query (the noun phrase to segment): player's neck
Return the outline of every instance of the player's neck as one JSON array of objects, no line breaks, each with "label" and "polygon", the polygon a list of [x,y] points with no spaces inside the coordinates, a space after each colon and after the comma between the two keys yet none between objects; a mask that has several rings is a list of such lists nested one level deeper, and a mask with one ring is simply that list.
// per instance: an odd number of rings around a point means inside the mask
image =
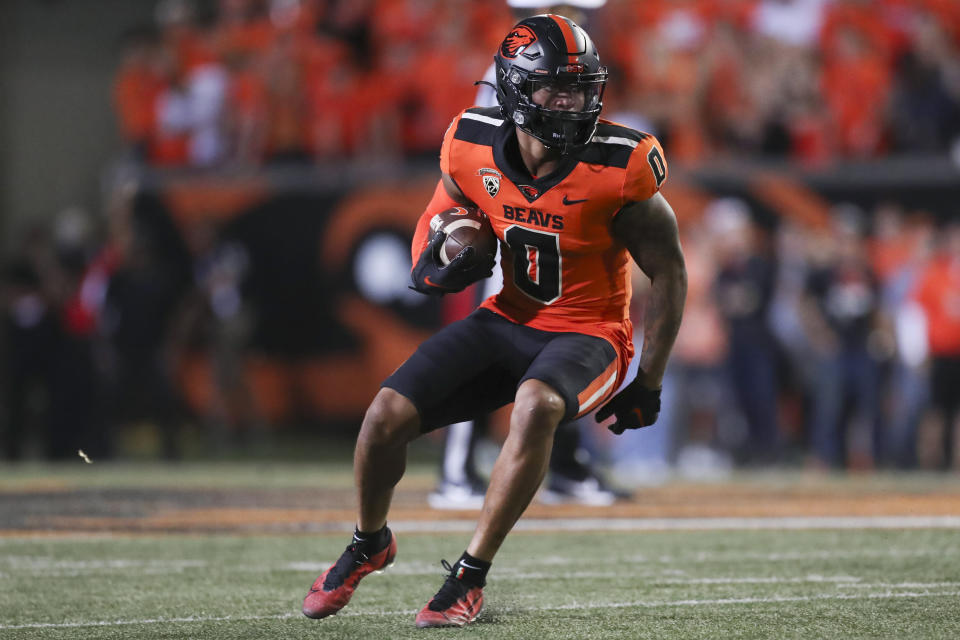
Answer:
[{"label": "player's neck", "polygon": [[558,167],[562,160],[562,156],[557,150],[549,148],[541,142],[518,128],[517,133],[518,144],[521,158],[526,168],[532,176],[538,177],[550,174]]}]

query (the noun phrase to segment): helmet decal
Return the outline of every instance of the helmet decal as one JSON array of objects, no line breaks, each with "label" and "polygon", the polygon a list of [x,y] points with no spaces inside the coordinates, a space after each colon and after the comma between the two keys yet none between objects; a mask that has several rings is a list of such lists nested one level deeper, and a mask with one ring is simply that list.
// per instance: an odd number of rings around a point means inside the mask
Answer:
[{"label": "helmet decal", "polygon": [[517,25],[507,36],[504,40],[500,48],[500,53],[502,57],[511,59],[515,58],[524,48],[537,41],[537,36],[532,29],[524,25]]}]

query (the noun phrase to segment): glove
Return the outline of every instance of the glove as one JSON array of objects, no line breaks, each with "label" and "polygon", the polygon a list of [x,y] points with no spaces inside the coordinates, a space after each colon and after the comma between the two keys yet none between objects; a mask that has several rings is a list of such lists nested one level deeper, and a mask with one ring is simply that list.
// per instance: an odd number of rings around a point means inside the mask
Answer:
[{"label": "glove", "polygon": [[445,266],[441,266],[438,258],[439,252],[446,238],[446,233],[436,232],[421,254],[411,273],[413,284],[410,288],[426,295],[440,295],[461,291],[474,282],[492,276],[495,260],[493,256],[477,254],[475,249],[470,246],[463,248],[458,255]]},{"label": "glove", "polygon": [[618,393],[607,403],[596,412],[596,422],[602,422],[612,415],[616,415],[616,421],[608,427],[615,435],[620,435],[627,429],[636,429],[651,425],[657,420],[661,405],[660,401],[661,389],[649,389],[639,382],[640,374],[633,381]]}]

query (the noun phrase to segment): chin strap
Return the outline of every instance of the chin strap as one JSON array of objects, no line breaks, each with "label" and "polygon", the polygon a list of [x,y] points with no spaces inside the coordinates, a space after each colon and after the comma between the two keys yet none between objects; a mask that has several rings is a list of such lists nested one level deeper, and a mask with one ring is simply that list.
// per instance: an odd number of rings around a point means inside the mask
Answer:
[{"label": "chin strap", "polygon": [[496,91],[498,87],[494,84],[488,81],[484,80],[474,81],[474,86],[481,85],[486,85],[490,87]]}]

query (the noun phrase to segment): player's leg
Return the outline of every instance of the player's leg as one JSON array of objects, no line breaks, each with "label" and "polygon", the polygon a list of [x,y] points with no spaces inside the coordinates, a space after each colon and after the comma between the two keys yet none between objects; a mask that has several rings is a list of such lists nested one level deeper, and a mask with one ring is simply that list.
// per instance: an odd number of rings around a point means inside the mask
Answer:
[{"label": "player's leg", "polygon": [[598,338],[576,334],[549,334],[524,327],[514,327],[518,354],[526,353],[529,343],[546,340],[526,369],[517,388],[508,437],[494,466],[477,529],[466,551],[452,567],[445,564],[450,573],[440,590],[418,615],[416,621],[418,627],[462,626],[476,619],[482,607],[485,578],[494,556],[505,538],[531,501],[546,473],[554,434],[561,421],[571,419],[590,411],[612,394],[621,377],[618,354],[610,344]]},{"label": "player's leg", "polygon": [[493,557],[506,535],[529,503],[546,474],[553,434],[565,412],[564,400],[554,389],[539,380],[527,379],[518,388],[511,417],[510,431],[494,466],[475,535],[468,549],[453,566],[443,561],[449,575],[439,591],[415,618],[417,627],[463,626],[474,621],[482,610],[485,576]]},{"label": "player's leg", "polygon": [[315,581],[304,601],[303,613],[309,617],[320,618],[335,614],[348,603],[360,580],[365,576],[390,564],[396,553],[396,540],[386,523],[394,488],[405,470],[407,444],[423,432],[494,407],[486,403],[497,401],[501,405],[509,401],[510,395],[496,391],[504,384],[498,368],[492,366],[495,354],[484,334],[483,322],[471,317],[447,327],[423,343],[409,359],[386,380],[365,414],[355,450],[354,469],[359,502],[357,526],[353,539],[337,562]]},{"label": "player's leg", "polygon": [[359,502],[357,526],[361,532],[373,532],[381,530],[385,526],[394,488],[405,472],[407,444],[420,434],[420,419],[416,408],[408,398],[389,387],[382,387],[375,397],[365,415],[357,441],[354,456],[354,472]]},{"label": "player's leg", "polygon": [[505,379],[498,363],[497,335],[490,334],[489,322],[502,323],[489,312],[478,312],[446,327],[423,343],[411,357],[386,380],[364,418],[355,454],[355,476],[360,499],[359,524],[371,530],[385,523],[393,488],[405,470],[407,444],[420,434],[503,405],[512,399],[507,393],[515,380]]},{"label": "player's leg", "polygon": [[555,431],[566,412],[565,402],[558,391],[540,380],[528,379],[518,387],[514,408],[511,415],[509,432],[492,471],[482,513],[475,532],[467,551],[476,558],[490,562],[506,536],[535,495],[546,474]]},{"label": "player's leg", "polygon": [[395,485],[401,478],[405,468],[407,443],[419,434],[419,417],[415,408],[409,400],[392,389],[382,388],[372,402],[364,417],[354,454],[354,470],[359,502],[357,526],[352,540],[336,562],[315,580],[303,602],[302,611],[307,617],[320,618],[335,614],[349,602],[360,580],[367,575],[392,564],[397,550],[396,538],[386,525],[386,518]]},{"label": "player's leg", "polygon": [[481,518],[467,551],[476,557],[490,562],[509,531],[526,508],[542,482],[549,460],[555,432],[561,421],[568,421],[585,414],[597,406],[616,389],[616,381],[620,378],[618,353],[608,342],[599,338],[578,334],[558,334],[542,350],[527,370],[518,389],[507,439],[494,467]]}]

